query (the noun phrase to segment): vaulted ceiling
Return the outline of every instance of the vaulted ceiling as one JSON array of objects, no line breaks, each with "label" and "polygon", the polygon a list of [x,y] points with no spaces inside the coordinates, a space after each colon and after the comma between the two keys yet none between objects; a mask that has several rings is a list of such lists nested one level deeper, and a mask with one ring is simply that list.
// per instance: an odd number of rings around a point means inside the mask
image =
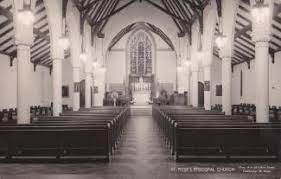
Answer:
[{"label": "vaulted ceiling", "polygon": [[[95,33],[99,36],[103,36],[102,32],[110,18],[111,17],[134,3],[146,3],[167,14],[171,17],[178,28],[178,35],[181,36],[191,34],[191,26],[195,20],[199,19],[201,30],[203,29],[202,12],[210,0],[68,0],[73,2],[82,15],[81,18],[88,21],[92,28],[93,33]],[[254,48],[254,44],[251,37],[252,29],[252,24],[250,15],[250,5],[249,0],[240,0],[235,27],[235,31],[234,56],[232,62],[233,65],[254,59],[255,52]],[[51,67],[52,63],[50,56],[50,42],[48,22],[43,0],[37,0],[36,5],[36,20],[34,26],[34,41],[31,52],[31,60],[34,64],[38,64]],[[12,58],[16,56],[16,47],[14,41],[14,33],[12,9],[12,0],[0,0],[0,53],[10,56]],[[269,52],[272,55],[281,50],[281,5],[276,3],[274,6],[274,16],[272,26],[272,33]],[[218,55],[216,47],[213,54]]]}]

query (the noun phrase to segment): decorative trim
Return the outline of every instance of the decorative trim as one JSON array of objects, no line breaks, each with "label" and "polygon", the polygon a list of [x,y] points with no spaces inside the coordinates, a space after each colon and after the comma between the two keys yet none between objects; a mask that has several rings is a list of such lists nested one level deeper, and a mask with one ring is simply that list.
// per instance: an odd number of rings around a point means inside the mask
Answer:
[{"label": "decorative trim", "polygon": [[[113,48],[109,51],[116,52],[123,52],[124,51],[125,53],[126,49],[124,48]],[[156,51],[168,51],[173,52],[174,50],[170,48],[157,48]]]},{"label": "decorative trim", "polygon": [[126,49],[124,48],[116,48],[114,49],[110,49],[110,51],[117,52],[126,52]]},{"label": "decorative trim", "polygon": [[168,51],[173,52],[174,50],[170,48],[159,48],[155,50],[158,51]]}]

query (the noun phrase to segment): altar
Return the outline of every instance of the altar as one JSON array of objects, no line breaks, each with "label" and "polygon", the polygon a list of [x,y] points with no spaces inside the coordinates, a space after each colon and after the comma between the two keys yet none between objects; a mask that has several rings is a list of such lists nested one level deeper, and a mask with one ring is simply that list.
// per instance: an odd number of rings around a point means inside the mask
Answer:
[{"label": "altar", "polygon": [[149,91],[134,91],[133,94],[133,100],[135,105],[147,105],[150,100],[150,95],[151,95]]},{"label": "altar", "polygon": [[132,98],[135,105],[147,105],[148,103],[151,99],[151,82],[147,77],[144,81],[144,79],[141,75],[141,77],[135,77],[133,81],[130,84],[130,86],[132,94]]}]

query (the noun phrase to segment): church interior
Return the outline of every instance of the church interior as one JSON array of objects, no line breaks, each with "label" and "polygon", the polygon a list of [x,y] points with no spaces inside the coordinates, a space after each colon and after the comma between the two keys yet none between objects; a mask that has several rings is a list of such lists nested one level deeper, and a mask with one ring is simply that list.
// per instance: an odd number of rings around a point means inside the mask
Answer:
[{"label": "church interior", "polygon": [[0,178],[72,179],[105,178],[191,178],[195,179],[208,178],[228,179],[249,178],[281,178],[281,4],[281,0],[0,0]]}]

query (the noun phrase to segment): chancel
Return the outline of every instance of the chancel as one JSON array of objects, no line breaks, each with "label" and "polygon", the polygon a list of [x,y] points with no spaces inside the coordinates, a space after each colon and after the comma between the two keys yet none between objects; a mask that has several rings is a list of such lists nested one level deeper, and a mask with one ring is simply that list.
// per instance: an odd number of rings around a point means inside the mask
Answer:
[{"label": "chancel", "polygon": [[0,179],[22,177],[39,179],[68,178],[207,178],[281,178],[281,0],[0,0]]}]

